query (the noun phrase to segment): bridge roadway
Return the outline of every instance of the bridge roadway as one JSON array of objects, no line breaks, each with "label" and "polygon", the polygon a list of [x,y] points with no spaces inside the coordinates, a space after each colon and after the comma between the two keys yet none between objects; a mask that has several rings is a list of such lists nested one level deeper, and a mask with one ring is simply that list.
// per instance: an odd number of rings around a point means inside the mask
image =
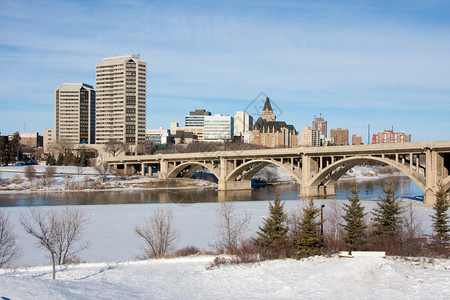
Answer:
[{"label": "bridge roadway", "polygon": [[279,148],[273,149],[220,151],[212,152],[161,154],[152,155],[108,157],[103,160],[111,166],[123,172],[130,173],[141,172],[142,175],[156,175],[162,179],[181,177],[190,177],[200,169],[206,168],[218,178],[218,190],[234,190],[251,189],[251,179],[255,174],[269,164],[280,166],[291,174],[300,185],[300,196],[315,197],[333,195],[336,181],[350,169],[356,165],[370,161],[392,166],[413,180],[424,192],[424,203],[429,204],[434,204],[436,200],[435,194],[441,183],[446,190],[450,190],[450,141],[425,141],[408,143],[318,147]]}]

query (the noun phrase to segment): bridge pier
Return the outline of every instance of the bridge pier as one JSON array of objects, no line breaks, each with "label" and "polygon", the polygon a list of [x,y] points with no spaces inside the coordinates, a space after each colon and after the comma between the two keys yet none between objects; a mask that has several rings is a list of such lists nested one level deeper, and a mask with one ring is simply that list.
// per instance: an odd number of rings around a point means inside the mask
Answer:
[{"label": "bridge pier", "polygon": [[245,181],[227,181],[224,179],[219,179],[218,184],[218,191],[240,190],[250,190],[251,188],[251,181],[243,180]]},{"label": "bridge pier", "polygon": [[428,190],[424,191],[424,204],[430,205],[434,205],[436,202],[437,201],[436,192],[431,189],[426,189]]},{"label": "bridge pier", "polygon": [[322,197],[335,195],[335,189],[334,185],[318,186],[305,186],[301,185],[300,188],[300,197]]}]

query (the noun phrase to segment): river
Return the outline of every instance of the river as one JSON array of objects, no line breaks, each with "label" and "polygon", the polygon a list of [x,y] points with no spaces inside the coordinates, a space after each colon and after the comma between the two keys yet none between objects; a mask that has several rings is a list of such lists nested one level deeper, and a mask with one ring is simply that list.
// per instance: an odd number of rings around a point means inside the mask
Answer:
[{"label": "river", "polygon": [[[284,184],[282,185],[258,187],[251,190],[219,192],[214,188],[192,189],[138,190],[112,191],[61,192],[15,193],[6,193],[0,194],[0,207],[29,206],[81,205],[125,204],[134,203],[174,203],[182,205],[189,205],[189,203],[211,202],[215,202],[227,200],[242,201],[256,201],[273,200],[277,189],[282,200],[299,200],[299,186],[296,184]],[[397,188],[397,195],[401,197],[422,200],[423,194],[419,187],[406,176],[393,176],[390,179]],[[357,187],[360,191],[359,195],[361,200],[378,200],[378,195],[382,195],[382,190],[385,179],[359,179],[357,182]],[[326,198],[345,199],[354,180],[339,180],[336,185],[335,189],[336,195]]]}]

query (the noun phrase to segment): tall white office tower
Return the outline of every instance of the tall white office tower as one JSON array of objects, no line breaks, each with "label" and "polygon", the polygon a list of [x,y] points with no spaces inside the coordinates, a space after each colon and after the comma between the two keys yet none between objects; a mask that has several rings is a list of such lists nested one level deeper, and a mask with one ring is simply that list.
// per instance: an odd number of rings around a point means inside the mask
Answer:
[{"label": "tall white office tower", "polygon": [[124,55],[123,56],[109,57],[104,59],[96,65],[96,143],[105,143],[111,140],[118,140],[128,144],[136,144],[140,141],[145,141],[146,119],[146,62],[142,61],[138,55]]}]

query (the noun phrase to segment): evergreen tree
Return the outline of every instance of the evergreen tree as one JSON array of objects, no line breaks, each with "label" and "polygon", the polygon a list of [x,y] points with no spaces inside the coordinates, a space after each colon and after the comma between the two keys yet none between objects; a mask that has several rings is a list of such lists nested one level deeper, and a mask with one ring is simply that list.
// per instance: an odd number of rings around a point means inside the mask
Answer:
[{"label": "evergreen tree", "polygon": [[0,137],[0,164],[4,165],[8,165],[9,161],[9,156],[8,151],[7,144],[4,137]]},{"label": "evergreen tree", "polygon": [[72,152],[73,151],[67,150],[66,150],[64,155],[63,164],[64,166],[68,166],[73,164],[73,161],[75,158]]},{"label": "evergreen tree", "polygon": [[79,160],[79,166],[82,167],[86,167],[86,151],[84,150],[82,150],[79,157],[78,162]]},{"label": "evergreen tree", "polygon": [[373,210],[373,218],[375,229],[375,235],[385,235],[394,236],[400,233],[401,229],[402,217],[401,219],[402,210],[400,204],[398,200],[398,196],[395,195],[396,191],[391,182],[387,180],[383,189],[385,196],[383,197],[379,195],[378,197],[380,201],[376,203],[378,207]]},{"label": "evergreen tree", "polygon": [[320,208],[316,208],[314,205],[313,199],[311,199],[308,206],[303,209],[303,215],[301,220],[297,224],[296,228],[293,233],[293,236],[291,242],[294,248],[294,253],[299,257],[304,257],[316,255],[320,255],[324,247],[324,238],[321,232],[321,226],[323,223],[323,221],[317,221],[318,217],[320,213]]},{"label": "evergreen tree", "polygon": [[359,191],[358,191],[356,186],[356,182],[354,182],[351,191],[350,189],[351,196],[347,194],[347,199],[349,200],[350,204],[344,203],[343,205],[343,209],[346,213],[342,216],[346,223],[342,225],[346,233],[344,239],[350,251],[355,250],[363,250],[366,242],[366,235],[365,231],[367,227],[365,223],[364,218],[367,213],[364,213],[364,207],[361,206],[361,202],[358,195]]},{"label": "evergreen tree", "polygon": [[383,197],[379,195],[379,202],[377,202],[377,207],[372,210],[374,230],[372,234],[372,241],[376,249],[384,250],[391,254],[393,254],[399,248],[402,228],[401,229],[402,221],[402,210],[397,196],[395,195],[396,191],[391,182],[387,181],[384,186],[383,191],[385,195]]},{"label": "evergreen tree", "polygon": [[444,245],[450,242],[450,230],[448,222],[449,222],[449,216],[447,215],[447,211],[449,207],[448,194],[441,183],[435,197],[437,197],[436,202],[433,207],[435,213],[432,217],[433,224],[434,238],[439,245]]},{"label": "evergreen tree", "polygon": [[56,165],[56,161],[54,156],[50,153],[47,158],[47,162],[46,164],[50,166]]},{"label": "evergreen tree", "polygon": [[279,193],[277,191],[273,204],[269,202],[269,210],[270,214],[268,218],[264,219],[263,226],[259,226],[259,230],[257,233],[257,237],[253,239],[254,245],[261,251],[261,255],[265,258],[273,259],[281,256],[285,256],[289,240],[287,235],[288,229],[286,222],[287,216],[284,210],[284,203],[281,202]]},{"label": "evergreen tree", "polygon": [[185,138],[184,131],[182,131],[181,136],[179,140],[179,144],[185,144],[186,140],[185,142]]},{"label": "evergreen tree", "polygon": [[64,155],[61,151],[58,155],[56,162],[56,165],[60,166],[63,165],[64,157]]},{"label": "evergreen tree", "polygon": [[20,142],[21,137],[17,131],[13,136],[11,140],[12,141],[9,141],[8,153],[9,157],[9,162],[13,163],[14,162],[19,158],[19,152],[18,154]]}]

